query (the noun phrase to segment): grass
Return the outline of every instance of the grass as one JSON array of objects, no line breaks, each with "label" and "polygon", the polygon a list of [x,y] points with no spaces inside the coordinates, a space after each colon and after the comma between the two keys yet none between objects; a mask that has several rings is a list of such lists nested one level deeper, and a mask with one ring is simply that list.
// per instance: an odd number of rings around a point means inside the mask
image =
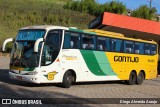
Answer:
[{"label": "grass", "polygon": [[19,29],[26,26],[37,25],[41,25],[45,24],[50,25],[67,26],[77,27],[83,29],[87,28],[89,22],[95,18],[95,17],[85,13],[82,13],[70,10],[64,9],[63,6],[67,1],[71,1],[69,0],[0,0],[0,47],[2,46],[2,42],[7,38],[11,37],[15,37],[17,33],[18,29]]}]

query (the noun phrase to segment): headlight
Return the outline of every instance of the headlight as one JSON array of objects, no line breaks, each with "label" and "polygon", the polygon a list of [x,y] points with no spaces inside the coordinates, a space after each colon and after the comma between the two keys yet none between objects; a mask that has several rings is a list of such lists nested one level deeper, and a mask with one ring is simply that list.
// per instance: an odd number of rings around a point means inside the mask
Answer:
[{"label": "headlight", "polygon": [[11,70],[8,72],[14,73],[15,73],[15,72]]},{"label": "headlight", "polygon": [[29,72],[24,75],[35,75],[39,72]]}]

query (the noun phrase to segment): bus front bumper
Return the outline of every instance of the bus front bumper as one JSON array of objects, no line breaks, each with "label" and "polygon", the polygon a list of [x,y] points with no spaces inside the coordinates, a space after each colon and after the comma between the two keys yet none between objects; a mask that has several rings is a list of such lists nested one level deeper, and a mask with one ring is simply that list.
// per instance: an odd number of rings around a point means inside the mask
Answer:
[{"label": "bus front bumper", "polygon": [[39,84],[41,82],[38,80],[38,76],[36,75],[26,75],[18,74],[10,72],[9,73],[9,78],[12,79],[20,81],[27,81],[25,82],[35,83]]}]

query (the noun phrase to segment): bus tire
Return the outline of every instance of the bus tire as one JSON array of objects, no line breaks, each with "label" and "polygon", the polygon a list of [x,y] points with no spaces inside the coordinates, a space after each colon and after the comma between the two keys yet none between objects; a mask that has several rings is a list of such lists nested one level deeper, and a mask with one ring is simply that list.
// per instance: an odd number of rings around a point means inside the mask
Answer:
[{"label": "bus tire", "polygon": [[130,73],[129,80],[127,81],[129,85],[132,85],[136,83],[136,79],[137,77],[135,72],[133,71]]},{"label": "bus tire", "polygon": [[139,75],[137,77],[136,82],[139,86],[140,85],[143,83],[144,77],[144,73],[143,72],[139,72]]},{"label": "bus tire", "polygon": [[68,88],[72,85],[73,81],[73,76],[71,71],[67,71],[64,75],[62,85],[64,88]]}]

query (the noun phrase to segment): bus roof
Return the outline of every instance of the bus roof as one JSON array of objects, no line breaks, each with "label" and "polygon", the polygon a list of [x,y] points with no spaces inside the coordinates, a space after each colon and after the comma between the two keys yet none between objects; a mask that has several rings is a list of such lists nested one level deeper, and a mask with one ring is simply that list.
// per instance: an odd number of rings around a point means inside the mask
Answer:
[{"label": "bus roof", "polygon": [[62,29],[69,30],[67,29],[69,28],[60,26],[46,25],[39,25],[35,26],[30,26],[22,28],[19,30],[32,29],[44,29],[48,30],[53,29]]},{"label": "bus roof", "polygon": [[111,32],[97,29],[89,29],[84,31],[94,32],[98,35],[102,35],[105,36],[109,35],[119,37],[124,37],[124,35],[120,33]]},{"label": "bus roof", "polygon": [[157,44],[155,41],[151,40],[145,40],[132,38],[126,37],[122,34],[120,33],[118,33],[107,31],[96,29],[85,29],[87,30],[74,29],[70,28],[69,30],[82,33],[92,34],[106,37],[117,38],[122,39],[135,41],[140,42],[152,43]]},{"label": "bus roof", "polygon": [[122,39],[129,40],[137,41],[141,42],[152,43],[157,44],[155,41],[151,40],[152,41],[139,39],[125,37],[123,34],[119,33],[118,33],[107,31],[96,29],[88,29],[84,30],[72,28],[60,26],[46,25],[38,25],[36,26],[30,26],[22,28],[19,30],[32,29],[44,29],[48,30],[55,29],[60,29],[69,30],[82,33],[92,34],[102,36],[110,37]]}]

